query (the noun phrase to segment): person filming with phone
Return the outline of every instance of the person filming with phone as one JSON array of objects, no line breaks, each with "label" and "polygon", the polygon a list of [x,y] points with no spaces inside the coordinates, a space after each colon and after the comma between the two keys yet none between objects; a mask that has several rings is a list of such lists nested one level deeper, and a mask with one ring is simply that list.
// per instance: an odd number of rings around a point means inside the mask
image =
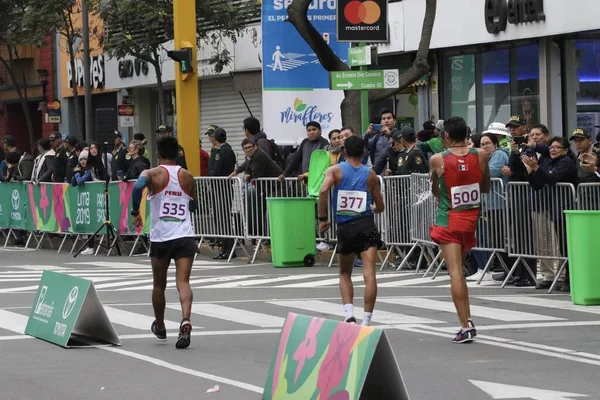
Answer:
[{"label": "person filming with phone", "polygon": [[390,148],[390,135],[396,126],[396,115],[390,110],[384,109],[381,113],[381,124],[370,124],[366,132],[363,136],[363,140],[366,148],[369,151],[371,166],[375,166],[383,162],[380,160],[387,157],[389,146]]}]

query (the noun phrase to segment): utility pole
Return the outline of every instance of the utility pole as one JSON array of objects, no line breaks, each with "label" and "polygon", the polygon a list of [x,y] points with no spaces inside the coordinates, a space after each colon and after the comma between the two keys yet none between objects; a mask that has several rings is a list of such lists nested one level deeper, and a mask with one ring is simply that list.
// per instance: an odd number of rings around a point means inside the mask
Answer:
[{"label": "utility pole", "polygon": [[176,77],[175,81],[176,93],[177,127],[177,137],[180,144],[185,150],[186,160],[189,172],[196,176],[200,176],[199,131],[199,84],[197,66],[196,13],[195,0],[174,0],[173,4],[174,26],[174,50],[168,52],[168,56],[180,64],[176,70]]},{"label": "utility pole", "polygon": [[91,85],[90,83],[91,73],[90,40],[89,39],[89,13],[87,0],[81,0],[82,10],[83,45],[84,51],[84,61],[83,59],[84,69],[83,73],[84,77],[84,96],[85,118],[85,130],[84,135],[86,142],[95,139],[92,122],[92,108]]}]

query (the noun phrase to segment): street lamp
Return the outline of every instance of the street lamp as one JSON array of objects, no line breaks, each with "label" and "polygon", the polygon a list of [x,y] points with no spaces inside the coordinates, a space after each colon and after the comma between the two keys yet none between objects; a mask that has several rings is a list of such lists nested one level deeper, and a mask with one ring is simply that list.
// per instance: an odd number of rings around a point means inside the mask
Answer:
[{"label": "street lamp", "polygon": [[46,69],[37,69],[38,79],[41,83],[42,87],[42,100],[39,104],[38,109],[38,111],[46,110],[47,106],[47,101],[46,90],[48,78],[48,70]]}]

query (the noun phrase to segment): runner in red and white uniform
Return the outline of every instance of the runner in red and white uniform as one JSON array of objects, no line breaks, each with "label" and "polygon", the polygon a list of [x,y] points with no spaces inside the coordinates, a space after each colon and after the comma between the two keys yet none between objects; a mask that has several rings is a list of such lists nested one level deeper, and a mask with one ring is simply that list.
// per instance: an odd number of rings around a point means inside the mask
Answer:
[{"label": "runner in red and white uniform", "polygon": [[461,325],[461,329],[452,341],[456,343],[471,342],[476,335],[475,327],[471,319],[468,291],[463,271],[463,257],[476,243],[475,233],[482,203],[481,198],[482,193],[488,193],[490,189],[490,175],[488,159],[484,150],[478,149],[469,149],[467,141],[467,125],[461,117],[452,117],[444,122],[445,137],[448,144],[447,150],[432,157],[430,163],[432,186],[432,192],[438,201],[436,220],[430,231],[432,240],[440,245],[443,257],[446,261],[451,281],[451,292]]},{"label": "runner in red and white uniform", "polygon": [[132,213],[134,225],[141,226],[142,222],[139,209],[143,188],[147,187],[151,190],[148,197],[151,219],[150,240],[151,244],[150,253],[154,285],[152,295],[152,301],[156,320],[152,324],[151,329],[159,341],[167,341],[164,319],[165,307],[165,292],[167,281],[167,273],[171,260],[175,260],[176,272],[176,285],[182,309],[182,320],[176,348],[186,348],[190,345],[192,327],[190,319],[193,295],[189,282],[192,265],[197,251],[191,219],[190,212],[198,208],[195,198],[195,188],[193,175],[175,163],[179,153],[179,146],[176,138],[167,136],[159,139],[157,144],[159,167],[143,171],[135,184],[133,194],[133,209]]}]

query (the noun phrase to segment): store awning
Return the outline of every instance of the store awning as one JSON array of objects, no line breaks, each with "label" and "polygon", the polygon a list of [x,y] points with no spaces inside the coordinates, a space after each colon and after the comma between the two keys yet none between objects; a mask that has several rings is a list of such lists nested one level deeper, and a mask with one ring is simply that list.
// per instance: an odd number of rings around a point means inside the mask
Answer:
[{"label": "store awning", "polygon": [[[427,74],[418,78],[413,84],[409,85],[411,87],[422,86],[426,86],[428,83],[428,78]],[[408,71],[409,68],[400,68],[399,71],[400,75]]]}]

